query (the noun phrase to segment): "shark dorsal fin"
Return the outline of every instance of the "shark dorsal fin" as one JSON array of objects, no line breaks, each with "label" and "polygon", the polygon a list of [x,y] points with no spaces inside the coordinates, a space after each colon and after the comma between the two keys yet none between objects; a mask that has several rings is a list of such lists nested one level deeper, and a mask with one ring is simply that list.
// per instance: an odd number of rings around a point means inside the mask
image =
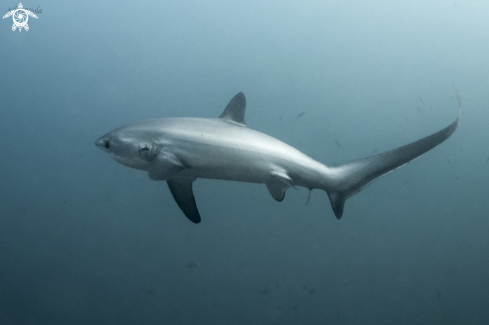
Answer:
[{"label": "shark dorsal fin", "polygon": [[224,111],[219,117],[221,119],[244,126],[246,125],[244,118],[245,111],[246,105],[246,100],[244,94],[240,92],[232,98],[226,107]]}]

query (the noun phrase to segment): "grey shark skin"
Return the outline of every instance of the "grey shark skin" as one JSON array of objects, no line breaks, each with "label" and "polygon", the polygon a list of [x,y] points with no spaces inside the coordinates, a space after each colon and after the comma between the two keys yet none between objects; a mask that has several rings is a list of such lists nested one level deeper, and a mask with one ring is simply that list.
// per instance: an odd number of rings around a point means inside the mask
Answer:
[{"label": "grey shark skin", "polygon": [[402,166],[430,150],[444,141],[454,132],[460,122],[460,116],[449,126],[431,135],[412,143],[387,152],[334,167],[328,167],[316,161],[292,147],[272,137],[246,127],[244,117],[246,102],[244,94],[239,93],[229,103],[218,119],[200,118],[165,118],[141,121],[115,129],[97,140],[95,145],[110,154],[113,159],[129,167],[147,171],[150,179],[166,181],[175,200],[183,212],[192,222],[197,223],[201,221],[192,190],[192,182],[198,178],[216,179],[265,184],[273,198],[280,202],[284,199],[286,188],[300,186],[310,189],[321,189],[326,191],[337,219],[341,218],[345,201],[382,176]]}]

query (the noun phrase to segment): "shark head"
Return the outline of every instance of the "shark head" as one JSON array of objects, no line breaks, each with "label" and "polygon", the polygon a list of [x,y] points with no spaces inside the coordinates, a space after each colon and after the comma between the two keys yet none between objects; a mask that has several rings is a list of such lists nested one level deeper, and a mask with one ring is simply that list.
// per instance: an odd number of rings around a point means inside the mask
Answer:
[{"label": "shark head", "polygon": [[149,133],[138,127],[137,123],[125,126],[116,129],[106,134],[95,141],[95,145],[104,151],[108,152],[113,159],[126,166],[142,170],[148,170],[150,162],[156,157],[159,152],[159,148],[153,142]]}]

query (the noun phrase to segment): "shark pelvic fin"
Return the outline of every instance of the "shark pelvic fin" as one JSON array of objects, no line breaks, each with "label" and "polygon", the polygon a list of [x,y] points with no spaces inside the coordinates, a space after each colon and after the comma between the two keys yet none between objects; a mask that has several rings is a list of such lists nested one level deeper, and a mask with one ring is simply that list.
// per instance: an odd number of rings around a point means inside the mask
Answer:
[{"label": "shark pelvic fin", "polygon": [[240,92],[232,98],[223,112],[219,117],[219,118],[224,120],[230,122],[246,127],[246,124],[244,118],[245,111],[246,105],[246,100],[244,94]]},{"label": "shark pelvic fin", "polygon": [[266,185],[270,193],[275,200],[279,202],[282,202],[284,198],[286,189],[290,187],[294,187],[294,182],[286,172],[282,169],[277,167],[273,167],[270,173],[271,179]]},{"label": "shark pelvic fin", "polygon": [[197,208],[192,188],[192,184],[195,178],[185,177],[175,177],[167,181],[170,190],[176,202],[182,211],[186,216],[189,220],[195,223],[200,223],[201,219],[199,212]]},{"label": "shark pelvic fin", "polygon": [[287,186],[282,185],[284,184],[276,183],[267,183],[266,185],[270,193],[275,200],[279,202],[282,202],[285,196],[285,192],[287,188]]}]

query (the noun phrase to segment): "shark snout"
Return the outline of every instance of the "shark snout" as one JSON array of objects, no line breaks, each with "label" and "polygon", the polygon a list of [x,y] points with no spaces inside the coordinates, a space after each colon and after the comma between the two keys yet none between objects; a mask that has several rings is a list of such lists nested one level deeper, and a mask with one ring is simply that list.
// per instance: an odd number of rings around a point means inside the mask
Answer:
[{"label": "shark snout", "polygon": [[99,148],[107,152],[109,152],[110,144],[110,140],[104,137],[101,137],[95,141],[95,145]]}]

